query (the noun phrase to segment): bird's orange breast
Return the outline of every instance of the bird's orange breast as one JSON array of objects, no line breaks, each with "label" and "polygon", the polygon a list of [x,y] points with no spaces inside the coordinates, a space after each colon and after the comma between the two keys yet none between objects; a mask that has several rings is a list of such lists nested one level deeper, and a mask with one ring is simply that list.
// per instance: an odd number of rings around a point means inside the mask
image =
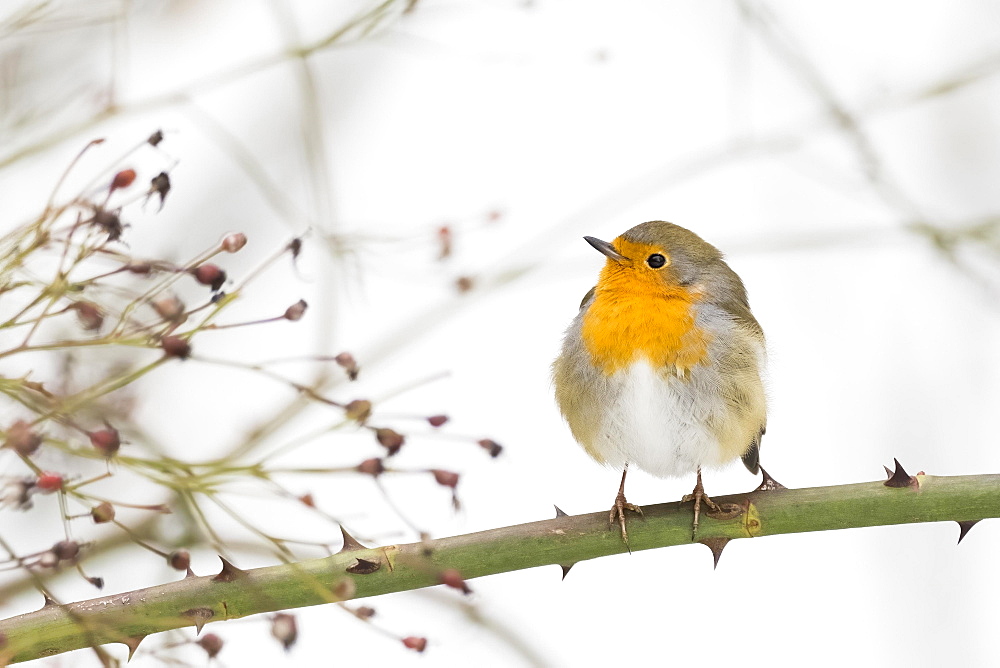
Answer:
[{"label": "bird's orange breast", "polygon": [[646,360],[656,368],[669,369],[682,376],[690,369],[705,360],[710,335],[695,325],[695,304],[699,296],[696,292],[681,286],[671,286],[659,279],[627,266],[623,267],[609,261],[602,272],[593,299],[583,317],[582,336],[594,363],[609,376],[638,360]]}]

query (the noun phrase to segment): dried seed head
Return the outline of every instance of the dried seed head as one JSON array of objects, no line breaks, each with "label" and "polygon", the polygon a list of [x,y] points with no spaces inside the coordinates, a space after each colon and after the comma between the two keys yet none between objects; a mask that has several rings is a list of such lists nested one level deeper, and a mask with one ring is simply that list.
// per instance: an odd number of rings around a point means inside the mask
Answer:
[{"label": "dried seed head", "polygon": [[466,583],[457,569],[446,569],[439,574],[439,582],[449,587],[457,589],[461,591],[465,594],[470,594],[471,590]]},{"label": "dried seed head", "polygon": [[115,517],[115,508],[111,503],[104,501],[91,509],[91,515],[95,523],[99,524],[112,521]]},{"label": "dried seed head", "polygon": [[104,232],[108,235],[107,241],[111,242],[116,241],[120,238],[124,228],[117,213],[101,209],[98,209],[95,213],[92,222]]},{"label": "dried seed head", "polygon": [[427,418],[428,423],[433,427],[439,427],[445,424],[449,419],[447,415],[435,415]]},{"label": "dried seed head", "polygon": [[450,226],[444,225],[437,230],[438,252],[438,260],[443,260],[451,256],[453,251],[453,233]]},{"label": "dried seed head", "polygon": [[296,619],[293,615],[286,613],[278,613],[271,618],[271,635],[280,642],[286,651],[297,641],[297,626]]},{"label": "dried seed head", "polygon": [[459,474],[451,471],[436,469],[429,470],[433,475],[437,483],[440,485],[454,489],[457,485],[459,481]]},{"label": "dried seed head", "polygon": [[357,467],[357,471],[374,476],[378,476],[385,471],[381,458],[370,458],[360,463]]},{"label": "dried seed head", "polygon": [[63,476],[57,473],[49,472],[42,472],[37,478],[35,482],[38,489],[44,493],[51,493],[62,489],[64,484],[64,480]]},{"label": "dried seed head", "polygon": [[126,188],[132,184],[136,177],[136,172],[132,169],[124,169],[115,174],[110,185],[110,191]]},{"label": "dried seed head", "polygon": [[8,505],[20,510],[29,510],[32,506],[31,495],[35,487],[35,478],[24,480],[14,480],[7,483],[0,487],[0,506],[4,505]]},{"label": "dried seed head", "polygon": [[172,335],[170,336],[164,336],[161,340],[161,347],[168,357],[175,357],[181,359],[187,359],[191,353],[191,347],[187,340],[181,337]]},{"label": "dried seed head", "polygon": [[333,594],[340,600],[348,600],[354,597],[357,589],[355,581],[349,577],[344,577],[337,581],[333,588]]},{"label": "dried seed head", "polygon": [[308,306],[307,302],[300,300],[286,309],[283,317],[290,321],[297,321],[302,318]]},{"label": "dried seed head", "polygon": [[166,172],[161,172],[151,180],[150,184],[149,195],[158,194],[160,198],[160,209],[162,210],[165,199],[171,188],[171,184],[169,176]]},{"label": "dried seed head", "polygon": [[170,553],[167,558],[167,561],[171,568],[180,571],[187,571],[190,566],[191,558],[190,554],[187,550],[181,549]]},{"label": "dried seed head", "polygon": [[59,563],[59,558],[53,551],[49,550],[39,555],[37,562],[37,566],[44,568],[55,568]]},{"label": "dried seed head", "polygon": [[408,636],[402,639],[403,646],[421,653],[426,649],[427,643],[427,639],[423,637]]},{"label": "dried seed head", "polygon": [[99,330],[103,323],[104,317],[102,311],[96,304],[86,301],[75,302],[70,306],[76,313],[79,321],[84,330],[91,331]]},{"label": "dried seed head", "polygon": [[210,263],[201,265],[190,272],[200,284],[210,286],[213,291],[220,290],[226,279],[226,273],[219,266]]},{"label": "dried seed head", "polygon": [[158,297],[150,303],[152,307],[159,316],[165,320],[171,322],[182,322],[184,318],[185,307],[182,301],[175,296],[170,294],[166,294]]},{"label": "dried seed head", "polygon": [[482,439],[477,442],[479,446],[489,452],[490,456],[495,458],[500,454],[503,449],[501,445],[491,439]]},{"label": "dried seed head", "polygon": [[40,446],[43,439],[31,425],[30,423],[19,419],[12,424],[7,430],[4,446],[13,450],[22,456],[31,456]]},{"label": "dried seed head", "polygon": [[334,358],[335,362],[345,370],[350,380],[356,380],[359,372],[359,368],[353,355],[347,352],[342,352]]},{"label": "dried seed head", "polygon": [[245,234],[237,232],[235,233],[231,233],[225,236],[220,244],[222,249],[230,253],[235,253],[242,249],[247,244],[247,238]]},{"label": "dried seed head", "polygon": [[405,441],[405,437],[392,429],[388,428],[377,428],[375,431],[376,439],[381,445],[387,449],[389,456],[395,455],[401,448]]},{"label": "dried seed head", "polygon": [[205,651],[209,658],[215,658],[220,652],[224,644],[223,640],[217,635],[213,633],[207,633],[200,638],[196,643],[198,645]]},{"label": "dried seed head", "polygon": [[119,430],[109,426],[103,429],[94,431],[89,433],[90,441],[93,447],[107,457],[113,456],[119,449],[121,444]]},{"label": "dried seed head", "polygon": [[64,540],[56,543],[51,549],[60,561],[74,559],[79,553],[80,547],[78,542],[70,540]]},{"label": "dried seed head", "polygon": [[149,261],[131,260],[124,268],[131,273],[138,275],[147,275],[151,273],[153,268],[151,263]]},{"label": "dried seed head", "polygon": [[363,424],[370,416],[372,411],[372,402],[362,399],[356,399],[348,403],[345,407],[345,416],[346,418]]}]

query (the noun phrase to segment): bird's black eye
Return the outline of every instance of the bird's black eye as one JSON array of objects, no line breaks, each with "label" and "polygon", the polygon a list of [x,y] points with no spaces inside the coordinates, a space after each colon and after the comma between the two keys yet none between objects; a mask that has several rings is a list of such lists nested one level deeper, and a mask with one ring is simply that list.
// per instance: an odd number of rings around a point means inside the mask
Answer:
[{"label": "bird's black eye", "polygon": [[664,256],[660,254],[653,254],[648,257],[646,262],[650,267],[654,269],[658,269],[662,267],[666,264],[666,260]]}]

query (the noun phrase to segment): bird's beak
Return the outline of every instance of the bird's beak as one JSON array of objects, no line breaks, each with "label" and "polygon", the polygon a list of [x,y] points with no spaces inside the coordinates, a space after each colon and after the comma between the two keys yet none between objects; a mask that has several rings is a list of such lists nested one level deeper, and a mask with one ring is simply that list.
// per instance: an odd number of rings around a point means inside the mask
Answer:
[{"label": "bird's beak", "polygon": [[611,243],[589,236],[584,236],[584,238],[590,245],[613,261],[620,263],[627,261],[627,258],[617,252]]}]

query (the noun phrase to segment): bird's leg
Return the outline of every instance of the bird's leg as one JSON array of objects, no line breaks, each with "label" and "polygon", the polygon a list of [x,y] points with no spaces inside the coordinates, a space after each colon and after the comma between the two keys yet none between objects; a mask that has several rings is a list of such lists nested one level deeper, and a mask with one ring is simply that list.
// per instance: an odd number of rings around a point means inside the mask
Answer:
[{"label": "bird's leg", "polygon": [[626,463],[624,468],[619,490],[609,516],[609,523],[613,526],[616,522],[616,518],[619,525],[622,538],[627,547],[628,544],[628,536],[626,526],[626,510],[630,510],[642,514],[642,509],[637,505],[627,502],[624,492],[625,481],[627,473],[627,468],[628,464]]},{"label": "bird's leg", "polygon": [[706,494],[702,483],[701,470],[698,466],[696,484],[691,494],[686,495],[682,498],[681,502],[693,501],[694,518],[692,528],[692,539],[693,541],[699,525],[700,510],[701,504],[705,503],[711,511],[721,512],[721,507],[710,498]]}]

